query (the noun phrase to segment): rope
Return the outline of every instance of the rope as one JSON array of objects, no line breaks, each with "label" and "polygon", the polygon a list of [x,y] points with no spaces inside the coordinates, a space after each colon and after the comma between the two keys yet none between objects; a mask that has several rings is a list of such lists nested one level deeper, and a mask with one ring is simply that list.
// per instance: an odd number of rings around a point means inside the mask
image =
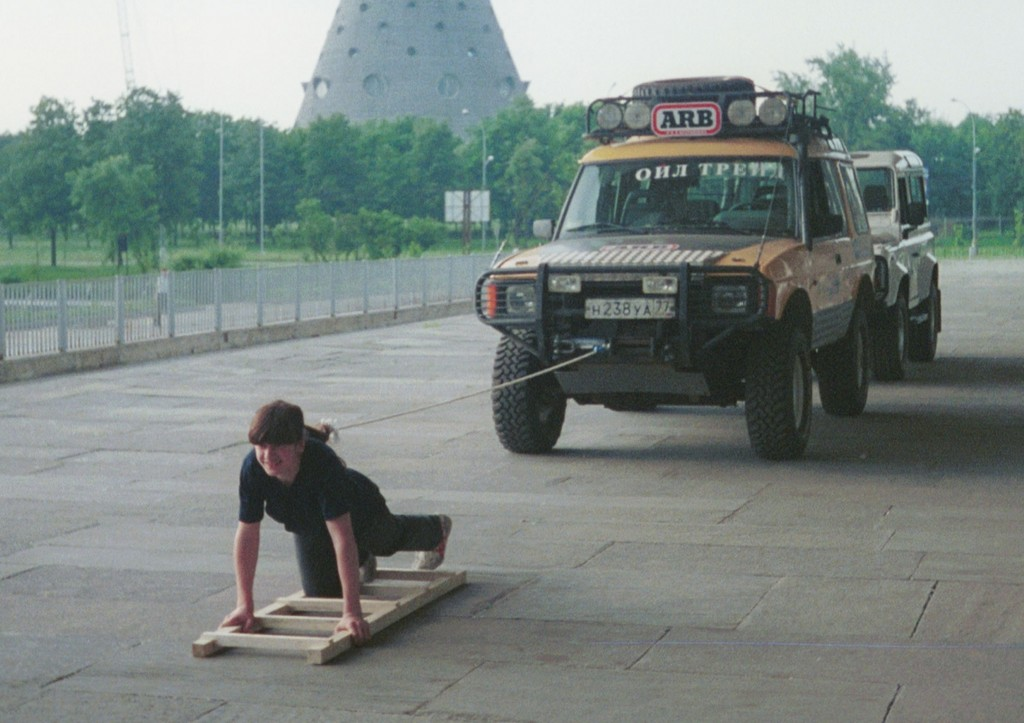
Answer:
[{"label": "rope", "polygon": [[526,382],[579,362],[603,352],[604,347],[597,347],[583,355],[519,378],[481,390],[443,401],[384,416],[342,426],[336,426],[334,431],[339,432],[375,424],[415,414],[456,403]]}]

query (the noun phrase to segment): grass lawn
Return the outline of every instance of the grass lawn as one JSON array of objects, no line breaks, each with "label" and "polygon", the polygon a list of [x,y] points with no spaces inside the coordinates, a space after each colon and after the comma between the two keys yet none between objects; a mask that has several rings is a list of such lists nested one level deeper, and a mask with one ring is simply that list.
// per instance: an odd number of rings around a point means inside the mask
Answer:
[{"label": "grass lawn", "polygon": [[[129,256],[125,260],[125,265],[119,268],[110,260],[108,245],[94,241],[90,243],[83,238],[72,236],[69,240],[58,239],[56,267],[50,265],[50,245],[48,239],[19,237],[10,242],[7,238],[0,242],[0,283],[8,283],[105,277],[121,274],[153,273],[156,269],[143,269]],[[263,253],[250,243],[243,245],[225,245],[223,254],[216,254],[219,248],[215,242],[200,247],[192,243],[184,242],[167,250],[168,262],[173,269],[174,262],[187,256],[202,263],[215,254],[231,258],[230,266],[284,265],[306,263],[316,261],[309,250],[266,244]],[[461,255],[461,241],[453,241],[443,246],[430,249],[429,255]],[[489,251],[494,251],[492,240]]]}]

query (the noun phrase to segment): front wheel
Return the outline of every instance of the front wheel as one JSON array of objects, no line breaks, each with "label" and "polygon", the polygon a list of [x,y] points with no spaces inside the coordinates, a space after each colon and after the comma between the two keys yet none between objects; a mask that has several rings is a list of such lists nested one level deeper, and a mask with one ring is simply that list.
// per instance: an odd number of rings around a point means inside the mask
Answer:
[{"label": "front wheel", "polygon": [[941,326],[941,295],[934,278],[930,284],[929,297],[917,308],[923,310],[923,320],[910,324],[909,349],[909,358],[916,362],[932,362],[936,355],[938,334]]},{"label": "front wheel", "polygon": [[900,294],[892,307],[883,311],[879,315],[874,347],[875,377],[881,381],[899,381],[905,377],[908,355],[908,339],[910,327],[909,312],[906,297]]},{"label": "front wheel", "polygon": [[808,341],[802,331],[783,322],[752,341],[749,357],[745,395],[745,413],[749,439],[754,452],[762,458],[773,460],[795,459],[802,455],[809,440],[811,417],[811,365]]},{"label": "front wheel", "polygon": [[[493,418],[498,439],[506,449],[514,453],[537,454],[548,452],[554,447],[561,433],[566,409],[566,399],[553,374],[545,374],[526,381],[495,389],[491,393]],[[504,336],[499,343],[495,358],[492,378],[495,387],[523,378],[542,370],[541,362],[525,347]]]},{"label": "front wheel", "polygon": [[857,306],[848,332],[841,340],[819,351],[815,368],[817,372],[822,407],[829,415],[852,417],[862,413],[866,405],[872,364],[869,326],[863,309]]}]

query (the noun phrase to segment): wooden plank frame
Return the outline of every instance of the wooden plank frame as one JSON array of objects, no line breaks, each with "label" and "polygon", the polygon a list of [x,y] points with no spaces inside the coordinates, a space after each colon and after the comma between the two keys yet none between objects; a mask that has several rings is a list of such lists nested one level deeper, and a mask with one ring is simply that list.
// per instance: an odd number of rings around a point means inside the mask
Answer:
[{"label": "wooden plank frame", "polygon": [[[318,665],[327,663],[353,646],[351,633],[334,633],[335,628],[342,616],[344,601],[340,598],[308,598],[300,592],[281,598],[255,613],[258,629],[251,633],[241,633],[237,626],[204,633],[192,644],[193,657],[209,657],[229,648],[241,648],[305,653],[307,663]],[[380,568],[373,582],[361,586],[361,606],[372,635],[466,583],[466,572],[392,570]]]}]

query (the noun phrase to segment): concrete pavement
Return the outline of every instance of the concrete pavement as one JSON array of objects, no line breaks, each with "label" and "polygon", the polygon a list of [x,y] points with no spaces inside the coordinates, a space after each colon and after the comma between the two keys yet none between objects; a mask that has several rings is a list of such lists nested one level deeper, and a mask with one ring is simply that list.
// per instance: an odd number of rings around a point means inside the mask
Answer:
[{"label": "concrete pavement", "polygon": [[[765,463],[750,452],[741,409],[675,409],[640,415],[572,405],[556,452],[540,457],[510,456],[496,442],[486,395],[375,424],[353,426],[486,388],[497,335],[468,316],[207,354],[0,386],[0,719],[16,721],[89,720],[619,721],[881,721],[1024,720],[1024,505],[1019,472],[1024,461],[1024,335],[1018,322],[1024,261],[943,262],[944,326],[935,363],[912,366],[906,382],[873,385],[865,414],[855,419],[830,418],[816,405],[808,454],[798,462]],[[300,656],[242,652],[194,660],[189,644],[234,607],[230,551],[237,510],[237,475],[247,424],[256,406],[277,396],[302,404],[309,418],[332,417],[345,429],[337,448],[350,465],[377,480],[398,512],[448,512],[455,521],[446,567],[468,569],[470,584],[328,666],[307,666]],[[257,605],[300,588],[289,535],[267,520],[257,576]],[[413,558],[399,555],[385,564],[406,567]]]}]

